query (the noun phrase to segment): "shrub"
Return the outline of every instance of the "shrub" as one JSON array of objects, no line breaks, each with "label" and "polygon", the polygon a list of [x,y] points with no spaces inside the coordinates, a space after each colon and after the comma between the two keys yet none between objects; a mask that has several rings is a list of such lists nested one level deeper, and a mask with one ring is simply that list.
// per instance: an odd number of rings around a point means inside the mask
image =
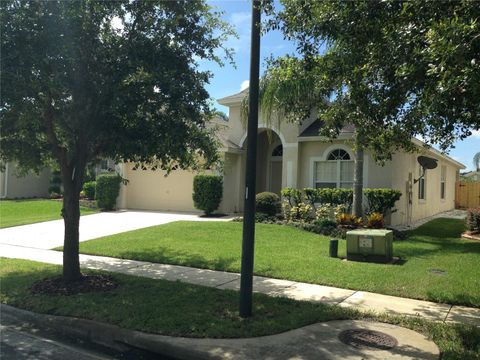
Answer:
[{"label": "shrub", "polygon": [[351,207],[353,199],[353,190],[351,189],[337,188],[339,189],[326,188],[318,189],[318,197],[321,203],[326,203],[334,205],[346,205],[348,209]]},{"label": "shrub", "polygon": [[287,201],[291,207],[295,206],[301,202],[301,191],[297,189],[293,188],[286,188],[281,190],[281,194],[283,198]]},{"label": "shrub", "polygon": [[274,216],[281,211],[281,205],[279,196],[277,194],[270,192],[263,192],[256,195],[256,212],[263,213],[269,216]]},{"label": "shrub", "polygon": [[204,211],[206,215],[212,214],[219,206],[223,196],[223,179],[221,176],[211,175],[197,175],[194,177],[193,188],[193,197],[194,205],[196,208]]},{"label": "shrub", "polygon": [[95,199],[95,195],[96,181],[87,181],[89,182],[85,182],[82,189],[86,198],[91,200]]},{"label": "shrub", "polygon": [[347,213],[340,213],[337,217],[336,219],[339,226],[348,227],[357,227],[362,225],[362,219],[351,214]]},{"label": "shrub", "polygon": [[102,174],[97,177],[95,192],[98,207],[103,210],[113,210],[116,204],[116,200],[119,194],[120,186],[122,179],[119,175],[115,174]]},{"label": "shrub", "polygon": [[375,212],[368,215],[367,214],[366,223],[366,227],[369,228],[376,228],[374,229],[384,228],[384,217],[381,213]]},{"label": "shrub", "polygon": [[467,225],[467,229],[471,232],[480,232],[480,207],[478,208],[471,208],[467,210],[467,219],[466,221]]},{"label": "shrub", "polygon": [[51,175],[49,189],[48,188],[49,193],[53,195],[57,195],[61,194],[61,176],[60,171],[56,170],[57,171],[53,171]]},{"label": "shrub", "polygon": [[386,216],[389,212],[392,213],[396,211],[394,208],[395,202],[399,200],[402,194],[401,191],[391,189],[383,188],[378,188],[370,189],[366,188],[368,189],[364,189],[364,194],[367,200],[368,204],[368,212],[373,213],[375,212],[380,213]]},{"label": "shrub", "polygon": [[320,203],[321,201],[320,193],[321,189],[311,188],[305,188],[303,191],[305,200],[314,208],[315,208],[315,204]]}]

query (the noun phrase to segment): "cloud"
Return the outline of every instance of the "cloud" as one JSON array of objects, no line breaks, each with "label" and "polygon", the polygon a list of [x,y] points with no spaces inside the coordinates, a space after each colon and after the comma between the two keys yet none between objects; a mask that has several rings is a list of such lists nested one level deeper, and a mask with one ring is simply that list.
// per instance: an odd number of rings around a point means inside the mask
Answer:
[{"label": "cloud", "polygon": [[480,130],[472,130],[472,134],[471,136],[475,138],[480,138]]},{"label": "cloud", "polygon": [[249,80],[245,80],[241,83],[240,87],[240,91],[242,91],[248,88],[249,86]]},{"label": "cloud", "polygon": [[229,38],[225,45],[230,48],[234,49],[237,54],[247,52],[249,49],[250,38],[251,28],[250,24],[251,20],[251,14],[248,12],[237,12],[232,14],[229,18],[229,22],[233,27],[238,35],[238,38],[234,37]]}]

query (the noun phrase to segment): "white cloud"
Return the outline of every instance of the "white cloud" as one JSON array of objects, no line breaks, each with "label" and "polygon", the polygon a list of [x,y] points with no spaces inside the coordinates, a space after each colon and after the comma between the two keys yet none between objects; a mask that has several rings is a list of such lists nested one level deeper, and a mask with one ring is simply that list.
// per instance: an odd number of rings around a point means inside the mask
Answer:
[{"label": "white cloud", "polygon": [[480,138],[480,130],[472,130],[472,134],[471,136],[476,138]]},{"label": "white cloud", "polygon": [[249,80],[245,80],[241,83],[240,87],[240,91],[242,91],[249,87]]}]

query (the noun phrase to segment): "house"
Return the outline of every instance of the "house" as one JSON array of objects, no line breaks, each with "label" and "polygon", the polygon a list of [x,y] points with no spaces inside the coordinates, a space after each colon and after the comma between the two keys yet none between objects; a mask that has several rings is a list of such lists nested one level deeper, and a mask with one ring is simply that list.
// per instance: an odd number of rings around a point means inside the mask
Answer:
[{"label": "house", "polygon": [[37,197],[49,197],[49,191],[51,171],[47,169],[42,170],[39,174],[33,172],[29,172],[26,174],[22,174],[17,167],[15,163],[9,162],[0,169],[0,198],[3,199],[28,198]]},{"label": "house", "polygon": [[[299,126],[291,123],[282,123],[277,126],[268,126],[259,118],[256,192],[270,191],[279,193],[282,188],[289,187],[303,188],[310,187],[353,187],[354,153],[352,149],[353,127],[345,127],[336,140],[331,141],[318,135],[321,124],[317,121],[311,120]],[[433,149],[427,150],[419,140],[412,140],[419,148],[419,152],[415,154],[401,152],[394,154],[392,160],[382,167],[375,163],[371,155],[366,152],[364,160],[364,186],[371,188],[391,188],[400,190],[403,195],[396,205],[398,211],[392,214],[391,225],[408,224],[437,213],[453,209],[455,205],[455,183],[459,176],[459,171],[465,167],[451,158]],[[128,163],[121,166],[122,175],[129,180],[129,184],[122,187],[118,203],[120,207],[135,209],[194,211],[192,199],[192,183],[194,174],[188,171],[176,170],[166,177],[164,172],[147,170],[133,170],[133,165]],[[244,184],[246,153],[246,129],[240,115],[241,103],[248,91],[244,91],[219,100],[220,104],[229,107],[229,122],[224,122],[218,135],[221,142],[224,165],[224,196],[219,211],[227,213],[242,212],[244,199]],[[423,170],[416,160],[419,155],[425,155],[439,161],[436,169],[426,171],[425,176],[419,180]]]}]

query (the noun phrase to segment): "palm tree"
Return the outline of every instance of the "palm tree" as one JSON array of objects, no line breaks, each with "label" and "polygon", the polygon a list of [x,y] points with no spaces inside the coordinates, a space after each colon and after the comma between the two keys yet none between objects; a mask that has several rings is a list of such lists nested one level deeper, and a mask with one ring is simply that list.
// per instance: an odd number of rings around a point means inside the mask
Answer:
[{"label": "palm tree", "polygon": [[480,171],[480,152],[478,152],[474,155],[473,160],[474,168],[476,168],[476,171]]},{"label": "palm tree", "polygon": [[[311,116],[311,110],[316,108],[320,105],[327,105],[328,101],[327,94],[319,93],[315,88],[315,80],[306,72],[302,72],[302,76],[288,76],[288,78],[282,77],[275,73],[275,69],[270,68],[265,77],[261,80],[260,84],[259,99],[262,117],[265,123],[270,125],[274,122],[288,121],[300,123]],[[363,215],[363,208],[362,204],[363,192],[363,169],[364,149],[361,132],[357,128],[354,139],[355,145],[354,174],[353,195],[352,214],[359,217]],[[242,106],[242,118],[246,120],[248,113],[248,97],[245,97]],[[335,138],[337,134],[333,134],[329,137]]]}]

